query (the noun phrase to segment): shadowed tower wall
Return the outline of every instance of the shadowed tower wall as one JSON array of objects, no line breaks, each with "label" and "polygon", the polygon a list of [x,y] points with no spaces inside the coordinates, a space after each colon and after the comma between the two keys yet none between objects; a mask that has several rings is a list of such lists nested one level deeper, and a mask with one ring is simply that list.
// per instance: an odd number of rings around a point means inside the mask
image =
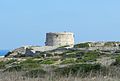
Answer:
[{"label": "shadowed tower wall", "polygon": [[48,46],[64,46],[68,45],[73,46],[74,44],[74,34],[70,32],[61,32],[55,33],[49,32],[51,33],[47,33],[46,36],[46,40],[45,45]]}]

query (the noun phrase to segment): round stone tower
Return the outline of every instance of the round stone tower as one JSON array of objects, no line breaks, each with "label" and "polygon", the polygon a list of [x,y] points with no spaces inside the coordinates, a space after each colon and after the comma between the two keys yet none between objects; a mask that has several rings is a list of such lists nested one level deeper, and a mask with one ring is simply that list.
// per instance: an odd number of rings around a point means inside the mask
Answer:
[{"label": "round stone tower", "polygon": [[46,36],[46,40],[45,45],[48,46],[71,46],[71,48],[74,44],[74,34],[70,32],[55,32],[57,33],[49,32],[51,33],[47,33]]}]

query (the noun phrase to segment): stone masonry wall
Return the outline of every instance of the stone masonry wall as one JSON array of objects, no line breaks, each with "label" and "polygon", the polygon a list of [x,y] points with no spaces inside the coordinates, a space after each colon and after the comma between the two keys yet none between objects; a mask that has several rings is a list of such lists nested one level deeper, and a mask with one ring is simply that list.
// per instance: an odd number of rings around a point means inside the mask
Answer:
[{"label": "stone masonry wall", "polygon": [[47,33],[46,36],[46,40],[45,45],[48,46],[63,46],[68,45],[73,46],[74,44],[74,34],[70,32],[60,32],[56,33]]}]

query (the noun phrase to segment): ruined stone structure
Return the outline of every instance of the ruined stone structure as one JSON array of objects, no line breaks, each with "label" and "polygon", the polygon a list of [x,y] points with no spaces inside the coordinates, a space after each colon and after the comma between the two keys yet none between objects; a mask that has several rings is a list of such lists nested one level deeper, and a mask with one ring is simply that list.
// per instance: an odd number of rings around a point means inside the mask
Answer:
[{"label": "ruined stone structure", "polygon": [[68,45],[72,47],[74,44],[74,34],[70,32],[55,32],[57,33],[49,32],[51,33],[47,33],[46,36],[46,40],[45,45],[48,46],[64,46]]}]

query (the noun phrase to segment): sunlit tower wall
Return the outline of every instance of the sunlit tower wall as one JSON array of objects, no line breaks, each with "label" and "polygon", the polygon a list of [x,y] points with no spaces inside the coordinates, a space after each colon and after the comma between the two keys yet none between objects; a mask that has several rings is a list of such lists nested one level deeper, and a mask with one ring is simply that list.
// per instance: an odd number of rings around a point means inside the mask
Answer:
[{"label": "sunlit tower wall", "polygon": [[49,32],[51,33],[46,33],[46,40],[45,45],[48,46],[68,46],[73,47],[74,43],[74,34],[71,32],[57,32],[53,33],[55,32]]}]

